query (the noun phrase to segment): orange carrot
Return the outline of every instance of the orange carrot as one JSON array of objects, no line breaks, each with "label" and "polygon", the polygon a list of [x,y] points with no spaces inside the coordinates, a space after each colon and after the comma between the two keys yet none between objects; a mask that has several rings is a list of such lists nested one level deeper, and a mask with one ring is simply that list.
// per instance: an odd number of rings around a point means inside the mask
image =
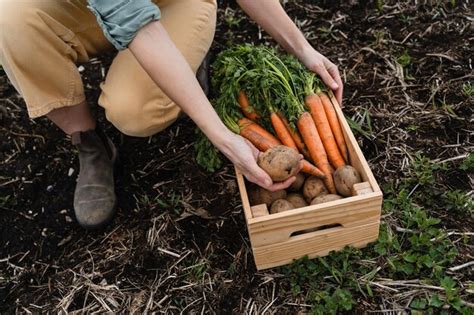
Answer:
[{"label": "orange carrot", "polygon": [[240,130],[240,135],[248,140],[259,150],[264,152],[269,149],[273,147],[281,144],[281,142],[270,133],[263,128],[259,125],[245,118],[241,118],[238,122]]},{"label": "orange carrot", "polygon": [[328,120],[335,139],[339,149],[346,163],[350,162],[349,161],[347,148],[342,131],[341,125],[340,124],[336,113],[332,103],[328,96],[323,92],[317,94],[320,98],[326,114]]},{"label": "orange carrot", "polygon": [[297,126],[305,143],[307,147],[311,157],[318,168],[323,171],[326,176],[324,182],[327,188],[331,193],[335,194],[336,192],[335,186],[332,174],[326,153],[322,142],[320,138],[314,122],[312,116],[307,112],[303,112],[297,122]]},{"label": "orange carrot", "polygon": [[305,97],[305,103],[310,112],[316,126],[317,130],[325,149],[330,162],[336,169],[340,167],[345,165],[344,159],[342,157],[333,135],[327,118],[325,113],[324,108],[318,95],[314,94],[310,94]]},{"label": "orange carrot", "polygon": [[321,170],[306,160],[302,160],[302,167],[301,171],[304,173],[312,175],[322,179],[324,179],[326,178],[326,174]]},{"label": "orange carrot", "polygon": [[[241,118],[238,123],[240,128],[240,135],[248,140],[258,149],[263,152],[277,145],[283,144],[276,138],[271,134],[259,125],[245,118]],[[302,172],[324,179],[327,176],[319,169],[306,160],[302,160]]]},{"label": "orange carrot", "polygon": [[276,134],[280,140],[283,144],[298,151],[298,148],[289,131],[278,114],[274,112],[272,112],[270,116],[271,122]]},{"label": "orange carrot", "polygon": [[258,113],[254,107],[250,104],[248,98],[246,94],[242,89],[239,93],[238,98],[238,102],[242,112],[248,119],[254,120],[258,120],[260,117]]},{"label": "orange carrot", "polygon": [[286,118],[283,113],[279,112],[278,115],[290,133],[299,151],[304,155],[306,159],[310,159],[310,156],[305,144],[301,138],[301,136],[298,131],[292,127],[291,126],[289,122]]}]

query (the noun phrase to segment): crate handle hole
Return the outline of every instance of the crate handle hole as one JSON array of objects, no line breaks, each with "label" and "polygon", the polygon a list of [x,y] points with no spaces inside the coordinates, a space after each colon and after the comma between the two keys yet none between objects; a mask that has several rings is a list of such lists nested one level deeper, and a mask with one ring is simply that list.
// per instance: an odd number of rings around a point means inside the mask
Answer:
[{"label": "crate handle hole", "polygon": [[308,228],[303,230],[299,230],[291,233],[290,236],[290,238],[294,236],[305,234],[312,232],[331,229],[337,228],[341,228],[343,226],[340,224],[327,224],[329,225],[324,225],[312,228]]}]

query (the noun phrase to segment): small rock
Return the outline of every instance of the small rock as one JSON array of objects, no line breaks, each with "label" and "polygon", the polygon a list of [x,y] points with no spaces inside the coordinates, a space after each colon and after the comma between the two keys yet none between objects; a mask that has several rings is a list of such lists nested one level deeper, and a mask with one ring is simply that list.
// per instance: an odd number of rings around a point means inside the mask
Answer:
[{"label": "small rock", "polygon": [[47,186],[46,190],[48,191],[46,192],[52,192],[54,187],[52,185],[48,185],[50,186]]},{"label": "small rock", "polygon": [[69,177],[73,175],[74,171],[74,169],[73,168],[69,168],[68,173],[68,175]]},{"label": "small rock", "polygon": [[71,217],[66,215],[65,217],[65,221],[69,223],[73,221]]},{"label": "small rock", "polygon": [[84,66],[80,65],[81,66],[77,66],[79,67],[77,68],[79,72],[83,72],[85,70]]}]

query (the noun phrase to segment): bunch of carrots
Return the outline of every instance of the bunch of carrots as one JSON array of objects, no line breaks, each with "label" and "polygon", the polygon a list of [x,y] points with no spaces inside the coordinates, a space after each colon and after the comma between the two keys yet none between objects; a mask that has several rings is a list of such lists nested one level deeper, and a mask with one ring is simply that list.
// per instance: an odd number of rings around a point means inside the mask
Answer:
[{"label": "bunch of carrots", "polygon": [[242,45],[229,49],[221,53],[213,65],[213,86],[218,95],[214,102],[217,112],[229,129],[247,139],[262,152],[275,146],[283,144],[300,152],[304,156],[302,172],[322,178],[330,193],[336,193],[333,177],[333,170],[350,162],[341,127],[331,100],[325,92],[326,88],[316,76],[295,59],[287,55],[280,55],[274,50],[261,46]]}]

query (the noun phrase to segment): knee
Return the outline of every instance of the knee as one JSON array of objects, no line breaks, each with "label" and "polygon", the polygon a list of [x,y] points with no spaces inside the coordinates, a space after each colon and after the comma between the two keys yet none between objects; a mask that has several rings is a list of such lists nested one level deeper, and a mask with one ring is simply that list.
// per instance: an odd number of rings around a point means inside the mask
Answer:
[{"label": "knee", "polygon": [[27,51],[31,52],[32,47],[30,46],[34,45],[34,39],[38,38],[38,32],[42,29],[43,22],[38,14],[39,8],[34,4],[42,1],[12,1],[0,0],[0,48],[4,51],[11,50],[15,50],[15,54],[21,53],[23,51]]},{"label": "knee", "polygon": [[105,108],[106,118],[119,130],[123,133],[129,136],[140,137],[146,137],[151,136],[163,130],[174,122],[178,118],[180,111],[178,107],[172,103],[165,106],[155,103],[153,104],[149,103],[147,104],[139,103],[135,100],[124,98],[118,98],[107,104],[100,104]]}]

